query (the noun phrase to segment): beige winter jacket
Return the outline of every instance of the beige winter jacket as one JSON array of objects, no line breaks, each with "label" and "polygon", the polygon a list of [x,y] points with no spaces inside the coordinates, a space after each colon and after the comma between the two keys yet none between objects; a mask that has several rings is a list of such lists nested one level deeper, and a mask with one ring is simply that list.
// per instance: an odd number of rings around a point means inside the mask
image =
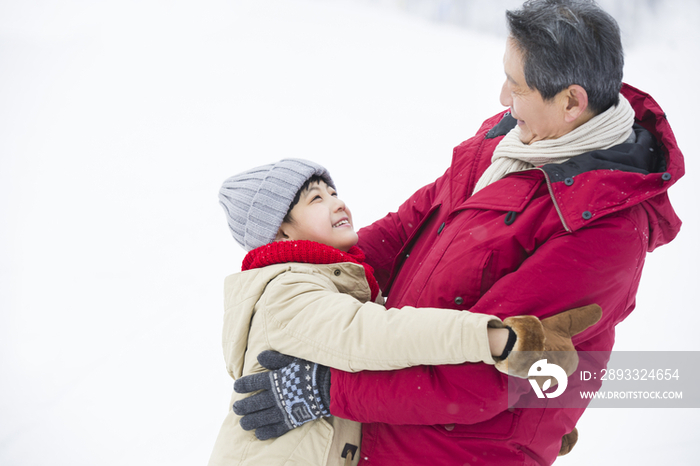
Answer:
[{"label": "beige winter jacket", "polygon": [[[370,291],[362,265],[347,262],[327,265],[292,263],[276,264],[231,275],[225,279],[225,308],[223,338],[224,355],[227,369],[232,378],[264,371],[255,358],[260,352],[271,349],[345,371],[378,370],[392,370],[417,365],[436,365],[483,361],[494,365],[489,349],[486,327],[502,327],[501,320],[492,316],[452,310],[403,308],[387,310],[379,304],[370,301]],[[213,466],[252,465],[342,465],[341,450],[346,443],[359,446],[361,424],[333,417],[312,421],[278,438],[265,441],[257,440],[253,432],[240,429],[238,416],[230,409],[234,401],[248,396],[233,393],[228,412],[220,431],[209,464]],[[356,465],[359,459],[359,448],[352,463]]]}]

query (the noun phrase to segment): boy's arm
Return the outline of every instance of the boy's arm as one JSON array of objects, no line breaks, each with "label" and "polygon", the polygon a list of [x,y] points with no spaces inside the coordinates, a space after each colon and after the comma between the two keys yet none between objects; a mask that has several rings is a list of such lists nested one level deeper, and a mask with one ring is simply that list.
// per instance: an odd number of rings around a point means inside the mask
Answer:
[{"label": "boy's arm", "polygon": [[[479,300],[472,310],[485,313],[530,314],[543,318],[571,308],[597,302],[604,312],[601,321],[573,339],[578,350],[609,351],[614,340],[614,328],[632,309],[645,252],[642,239],[633,222],[619,215],[599,220],[595,226],[551,240],[543,245],[514,272],[503,277]],[[391,424],[425,424],[451,423],[472,424],[489,419],[508,408],[508,380],[493,368],[483,364],[464,364],[459,366],[416,367],[390,372],[364,372],[353,374],[331,370],[331,414],[360,422],[379,422]]]},{"label": "boy's arm", "polygon": [[[502,327],[501,320],[494,316],[444,309],[417,309],[413,308],[389,309],[372,302],[362,303],[348,294],[340,293],[329,279],[320,274],[289,271],[283,274],[269,284],[262,298],[255,318],[263,318],[267,341],[270,348],[282,353],[313,361],[323,365],[350,372],[365,370],[390,370],[419,365],[457,364],[465,361],[495,363],[491,353],[487,332],[487,325]],[[355,264],[337,264],[338,273],[350,273]]]}]

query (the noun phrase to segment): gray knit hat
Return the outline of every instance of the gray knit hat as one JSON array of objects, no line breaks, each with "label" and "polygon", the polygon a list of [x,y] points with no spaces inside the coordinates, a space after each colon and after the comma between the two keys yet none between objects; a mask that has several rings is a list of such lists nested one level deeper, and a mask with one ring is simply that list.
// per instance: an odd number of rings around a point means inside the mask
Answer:
[{"label": "gray knit hat", "polygon": [[229,227],[235,240],[248,251],[272,242],[275,238],[285,216],[298,191],[305,182],[314,175],[321,176],[328,185],[335,187],[328,171],[318,164],[303,159],[283,159],[278,162],[258,167],[233,176],[225,180],[219,192],[219,201],[224,209]]}]

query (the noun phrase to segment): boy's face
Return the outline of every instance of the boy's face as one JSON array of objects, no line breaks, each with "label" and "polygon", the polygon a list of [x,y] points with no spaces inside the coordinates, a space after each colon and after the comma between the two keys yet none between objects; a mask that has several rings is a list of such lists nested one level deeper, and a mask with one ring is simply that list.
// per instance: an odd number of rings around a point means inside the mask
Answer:
[{"label": "boy's face", "polygon": [[276,240],[308,240],[322,243],[346,252],[357,243],[358,237],[353,227],[351,213],[343,201],[338,198],[334,189],[322,181],[317,183],[312,183],[307,190],[300,195],[299,201],[291,210],[292,222],[283,222],[278,233]]}]

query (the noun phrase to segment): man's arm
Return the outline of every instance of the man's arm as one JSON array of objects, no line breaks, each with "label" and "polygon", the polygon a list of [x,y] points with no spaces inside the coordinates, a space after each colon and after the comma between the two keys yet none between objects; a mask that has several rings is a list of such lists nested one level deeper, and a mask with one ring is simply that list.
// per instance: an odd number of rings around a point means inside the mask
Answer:
[{"label": "man's arm", "polygon": [[366,255],[368,264],[373,267],[375,276],[381,289],[385,289],[392,272],[395,259],[434,209],[433,202],[437,193],[449,182],[450,168],[440,178],[416,191],[411,197],[400,206],[397,212],[389,213],[385,217],[358,231],[359,240],[357,245]]}]

